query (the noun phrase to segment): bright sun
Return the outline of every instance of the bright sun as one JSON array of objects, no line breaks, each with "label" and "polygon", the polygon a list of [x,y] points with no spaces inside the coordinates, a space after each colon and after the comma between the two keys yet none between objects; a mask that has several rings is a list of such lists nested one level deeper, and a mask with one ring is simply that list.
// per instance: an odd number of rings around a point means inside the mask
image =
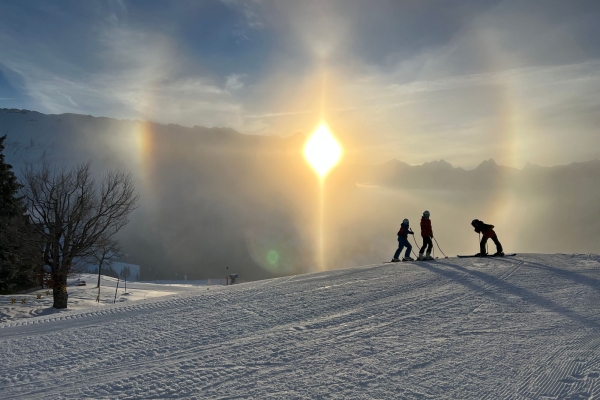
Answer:
[{"label": "bright sun", "polygon": [[307,161],[317,173],[322,180],[327,174],[340,160],[342,155],[342,149],[340,145],[331,133],[325,123],[321,123],[314,132],[308,139],[304,147],[304,155]]}]

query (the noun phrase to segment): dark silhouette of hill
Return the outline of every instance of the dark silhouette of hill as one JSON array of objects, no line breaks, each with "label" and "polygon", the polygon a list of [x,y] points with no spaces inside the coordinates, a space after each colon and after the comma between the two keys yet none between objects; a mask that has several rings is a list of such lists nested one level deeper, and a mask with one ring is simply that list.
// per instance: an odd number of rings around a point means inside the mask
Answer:
[{"label": "dark silhouette of hill", "polygon": [[[296,272],[307,261],[302,252],[286,245],[287,252],[279,262],[268,269],[260,267],[267,255],[253,253],[283,246],[280,242],[299,242],[294,221],[290,220],[289,211],[298,200],[297,188],[302,180],[312,178],[309,171],[296,167],[302,164],[300,151],[304,138],[302,134],[286,138],[243,135],[229,128],[186,127],[72,114],[49,115],[23,110],[1,109],[0,114],[0,132],[8,134],[7,157],[18,170],[26,164],[45,158],[53,162],[71,164],[92,160],[94,169],[118,168],[133,172],[142,198],[141,205],[120,238],[130,256],[128,261],[141,264],[147,278],[174,277],[175,272],[192,278],[207,277],[223,277],[226,272],[236,271],[245,279],[256,279]],[[272,236],[263,243],[257,240],[259,236]],[[272,229],[263,229],[266,220]]]}]

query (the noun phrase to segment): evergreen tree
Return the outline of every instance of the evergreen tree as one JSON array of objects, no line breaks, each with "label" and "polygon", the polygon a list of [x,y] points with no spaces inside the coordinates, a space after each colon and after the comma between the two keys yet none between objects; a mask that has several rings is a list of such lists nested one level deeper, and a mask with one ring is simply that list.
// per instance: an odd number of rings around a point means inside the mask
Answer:
[{"label": "evergreen tree", "polygon": [[11,165],[6,163],[4,154],[6,134],[0,138],[0,293],[7,293],[36,286],[38,281],[37,276],[41,269],[41,249],[39,241],[35,240],[36,234],[32,227],[26,214],[26,210],[19,192],[22,187],[18,182]]},{"label": "evergreen tree", "polygon": [[17,195],[22,186],[18,183],[17,178],[12,170],[12,166],[6,163],[4,152],[5,148],[4,143],[6,135],[0,137],[0,220],[16,217],[24,214],[25,209],[22,202],[22,198]]}]

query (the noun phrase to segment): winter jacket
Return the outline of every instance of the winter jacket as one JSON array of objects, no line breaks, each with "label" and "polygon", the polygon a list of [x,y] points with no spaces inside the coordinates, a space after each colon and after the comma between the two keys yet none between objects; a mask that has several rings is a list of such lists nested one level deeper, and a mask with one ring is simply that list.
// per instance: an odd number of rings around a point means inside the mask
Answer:
[{"label": "winter jacket", "polygon": [[480,233],[484,236],[482,237],[491,238],[496,236],[496,235],[493,229],[494,225],[485,224],[483,221],[478,221],[478,222],[474,227],[475,232]]},{"label": "winter jacket", "polygon": [[431,221],[429,218],[422,217],[420,224],[421,228],[421,235],[423,238],[433,236]]},{"label": "winter jacket", "polygon": [[408,225],[401,225],[401,227],[399,231],[398,232],[398,236],[400,236],[406,238],[408,234],[414,234],[410,229]]}]

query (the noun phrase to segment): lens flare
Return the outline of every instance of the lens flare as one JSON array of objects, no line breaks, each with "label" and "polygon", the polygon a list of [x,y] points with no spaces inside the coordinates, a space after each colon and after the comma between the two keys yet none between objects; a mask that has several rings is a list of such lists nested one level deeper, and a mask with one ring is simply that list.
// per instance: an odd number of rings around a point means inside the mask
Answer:
[{"label": "lens flare", "polygon": [[272,266],[276,266],[278,262],[279,258],[279,255],[277,251],[273,250],[271,250],[267,255],[267,259],[268,263]]},{"label": "lens flare", "polygon": [[321,123],[314,132],[308,139],[304,147],[304,155],[307,161],[316,172],[323,180],[330,170],[340,161],[342,154],[342,150],[341,146],[334,137],[325,123]]}]

